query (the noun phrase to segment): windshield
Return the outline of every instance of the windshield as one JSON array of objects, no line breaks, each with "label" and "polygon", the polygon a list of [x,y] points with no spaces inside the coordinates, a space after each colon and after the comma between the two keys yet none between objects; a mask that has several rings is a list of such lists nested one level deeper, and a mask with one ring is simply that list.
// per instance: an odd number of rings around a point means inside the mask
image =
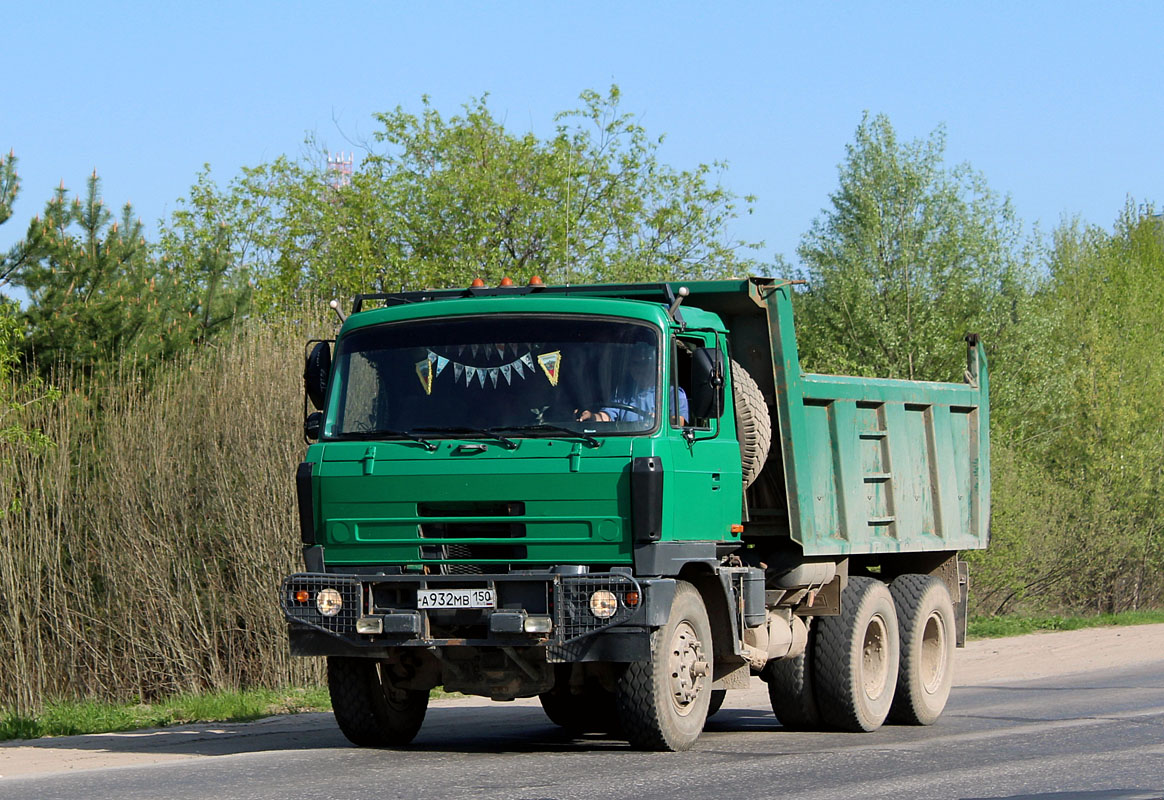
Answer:
[{"label": "windshield", "polygon": [[622,320],[537,315],[489,316],[400,322],[359,329],[342,338],[338,345],[329,419],[323,431],[324,438],[394,437],[421,436],[427,439],[454,436],[558,436],[574,432],[600,435],[644,432],[656,428],[659,375],[658,331],[650,325]]}]

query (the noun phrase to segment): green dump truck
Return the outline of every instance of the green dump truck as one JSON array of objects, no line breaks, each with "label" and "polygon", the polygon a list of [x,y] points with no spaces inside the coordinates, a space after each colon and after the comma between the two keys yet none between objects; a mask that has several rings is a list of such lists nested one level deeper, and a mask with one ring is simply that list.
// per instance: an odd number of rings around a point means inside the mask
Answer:
[{"label": "green dump truck", "polygon": [[305,571],[285,578],[280,592],[293,655],[327,657],[329,687],[338,726],[358,746],[407,744],[420,731],[432,687],[503,700],[538,696],[550,721],[571,730],[619,735],[640,749],[679,750],[690,748],[729,690],[745,688],[756,674],[767,682],[774,714],[786,728],[871,731],[887,720],[931,724],[943,711],[951,685],[954,649],[964,637],[967,572],[956,552],[986,546],[989,528],[988,374],[982,346],[969,335],[965,384],[855,378],[804,373],[799,367],[789,282],[765,278],[708,282],[567,286],[527,284],[358,296],[335,341],[307,344],[305,432],[310,443],[296,478]]}]

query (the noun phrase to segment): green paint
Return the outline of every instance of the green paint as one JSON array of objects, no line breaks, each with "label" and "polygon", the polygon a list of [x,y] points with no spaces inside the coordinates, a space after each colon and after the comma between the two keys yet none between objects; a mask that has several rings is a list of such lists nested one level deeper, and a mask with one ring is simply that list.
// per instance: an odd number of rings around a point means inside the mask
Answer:
[{"label": "green paint", "polygon": [[[582,287],[476,298],[452,289],[413,302],[354,313],[343,326],[323,427],[325,440],[311,446],[317,523],[329,565],[397,565],[412,569],[450,564],[477,565],[483,570],[574,564],[606,567],[633,564],[630,466],[635,457],[656,456],[664,463],[664,541],[736,542],[745,507],[730,375],[725,416],[686,430],[671,424],[669,377],[676,373],[674,335],[700,346],[724,346],[752,374],[769,404],[775,426],[768,470],[775,470],[775,492],[751,495],[743,538],[784,534],[801,544],[807,556],[978,548],[985,546],[989,519],[987,368],[981,347],[971,347],[967,385],[804,374],[800,371],[788,283],[758,277],[748,281],[687,282],[690,293],[681,308],[685,331],[669,318],[659,284]],[[657,343],[657,420],[640,424],[576,423],[575,399],[605,383],[608,392],[623,374],[606,362],[622,356],[623,338]],[[396,436],[360,437],[351,420],[431,415],[444,408],[444,426],[455,426],[458,412],[473,420],[522,419],[578,430],[497,430],[512,446],[491,435],[413,430],[436,448]],[[342,361],[346,341],[375,342],[382,331],[392,347],[364,374]],[[453,330],[478,331],[472,348],[448,337]],[[453,379],[456,368],[485,370],[477,382]],[[498,371],[528,355],[520,376]],[[371,381],[354,401],[355,381]],[[335,440],[342,429],[356,440]]]}]

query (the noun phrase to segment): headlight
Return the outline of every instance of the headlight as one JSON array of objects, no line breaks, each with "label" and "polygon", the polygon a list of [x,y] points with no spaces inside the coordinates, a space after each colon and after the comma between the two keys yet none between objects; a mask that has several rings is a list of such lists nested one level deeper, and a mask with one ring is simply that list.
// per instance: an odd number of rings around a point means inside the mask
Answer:
[{"label": "headlight", "polygon": [[333,617],[339,614],[343,605],[343,598],[339,591],[332,588],[326,588],[319,591],[316,597],[316,606],[320,614],[326,617]]},{"label": "headlight", "polygon": [[613,616],[617,612],[618,606],[617,598],[611,591],[605,590],[598,590],[593,593],[590,598],[589,605],[591,613],[597,618],[602,619],[607,619]]}]

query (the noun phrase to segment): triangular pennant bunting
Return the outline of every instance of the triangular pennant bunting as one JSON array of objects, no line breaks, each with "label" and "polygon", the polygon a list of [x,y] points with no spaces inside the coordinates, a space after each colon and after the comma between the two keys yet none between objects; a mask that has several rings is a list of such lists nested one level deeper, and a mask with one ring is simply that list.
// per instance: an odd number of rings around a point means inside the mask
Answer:
[{"label": "triangular pennant bunting", "polygon": [[560,351],[554,351],[549,353],[545,353],[538,356],[537,360],[547,378],[552,386],[557,386],[560,373],[561,359],[561,355]]},{"label": "triangular pennant bunting", "polygon": [[426,359],[416,362],[415,369],[417,375],[427,395],[431,395],[432,390],[433,372],[433,365],[431,353]]}]

